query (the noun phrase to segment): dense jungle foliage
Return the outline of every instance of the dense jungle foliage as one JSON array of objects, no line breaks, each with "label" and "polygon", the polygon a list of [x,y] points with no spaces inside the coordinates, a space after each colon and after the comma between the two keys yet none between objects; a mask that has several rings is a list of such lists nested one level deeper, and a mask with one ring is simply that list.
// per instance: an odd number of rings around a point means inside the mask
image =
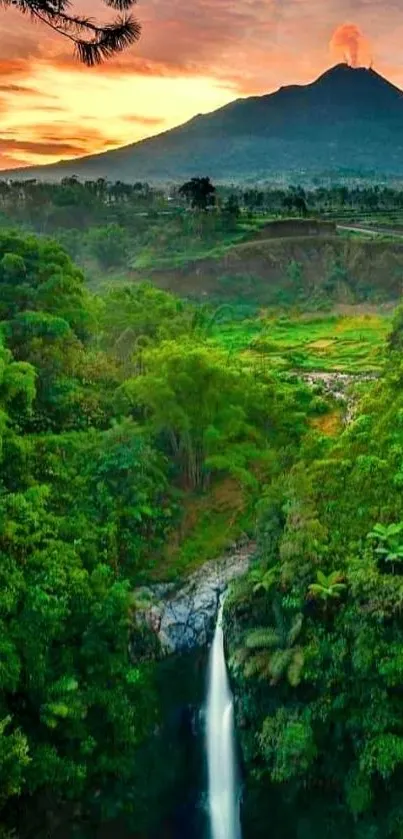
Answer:
[{"label": "dense jungle foliage", "polygon": [[402,312],[398,311],[389,342],[389,354],[382,379],[370,389],[351,425],[336,440],[309,433],[303,443],[297,465],[268,484],[260,504],[258,549],[255,566],[249,577],[234,588],[228,607],[231,666],[236,688],[239,727],[246,775],[244,818],[250,836],[267,837],[267,823],[274,824],[277,836],[340,835],[382,837],[400,837],[403,814],[401,791],[403,760],[402,649],[403,549],[402,457],[403,453],[401,337]]},{"label": "dense jungle foliage", "polygon": [[135,628],[135,585],[158,573],[160,579],[175,573],[175,553],[165,547],[179,530],[189,499],[208,499],[223,483],[234,485],[245,509],[257,496],[266,472],[293,464],[308,418],[321,407],[305,386],[268,370],[258,374],[223,348],[205,343],[215,312],[193,307],[146,284],[113,292],[100,299],[87,293],[82,275],[59,245],[50,240],[4,232],[0,237],[1,375],[1,477],[0,702],[0,783],[2,836],[99,836],[100,825],[110,823],[141,836],[154,816],[159,780],[150,790],[150,778],[144,770],[144,748],[160,720],[160,699],[156,685],[157,673],[144,632]]},{"label": "dense jungle foliage", "polygon": [[0,427],[2,468],[0,502],[0,839],[106,838],[117,832],[125,839],[153,839],[162,835],[161,823],[190,765],[185,756],[181,766],[164,731],[167,694],[186,682],[159,662],[154,639],[136,624],[137,587],[145,582],[179,579],[197,564],[218,554],[242,532],[258,541],[252,572],[232,589],[225,613],[244,777],[243,820],[245,839],[263,839],[273,823],[279,837],[301,839],[318,831],[332,838],[343,831],[353,837],[400,838],[403,813],[400,791],[403,761],[402,653],[403,553],[402,309],[397,311],[386,349],[377,355],[378,380],[362,384],[363,397],[349,426],[326,424],[340,409],[319,387],[308,387],[296,374],[296,353],[279,355],[269,338],[282,344],[288,319],[265,323],[259,346],[242,353],[228,338],[231,314],[226,307],[196,306],[145,283],[114,288],[99,296],[88,291],[82,274],[57,240],[4,229],[0,234]]}]

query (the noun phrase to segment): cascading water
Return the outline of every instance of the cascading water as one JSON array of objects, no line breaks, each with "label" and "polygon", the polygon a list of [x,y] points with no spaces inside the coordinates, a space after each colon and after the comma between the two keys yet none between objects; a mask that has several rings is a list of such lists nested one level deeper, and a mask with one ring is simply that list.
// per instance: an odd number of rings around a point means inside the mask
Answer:
[{"label": "cascading water", "polygon": [[222,626],[223,602],[220,607],[212,646],[210,654],[207,711],[207,748],[208,770],[208,799],[211,839],[241,839],[235,743],[233,700],[229,684],[225,659],[223,630]]}]

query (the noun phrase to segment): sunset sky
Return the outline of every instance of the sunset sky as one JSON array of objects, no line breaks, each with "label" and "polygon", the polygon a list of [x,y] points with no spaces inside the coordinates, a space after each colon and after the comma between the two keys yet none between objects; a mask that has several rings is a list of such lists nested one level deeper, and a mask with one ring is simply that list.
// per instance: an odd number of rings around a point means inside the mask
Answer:
[{"label": "sunset sky", "polygon": [[[343,56],[328,47],[334,31],[340,24],[355,23],[366,36],[374,59],[374,68],[403,88],[403,5],[400,0],[140,0],[136,13],[143,26],[142,40],[124,55],[95,69],[83,68],[73,57],[69,43],[43,26],[31,23],[16,12],[0,9],[0,169],[31,163],[45,163],[118,147],[170,128],[198,113],[210,111],[238,97],[269,92],[284,84],[309,82]],[[97,0],[76,0],[75,10],[94,16],[105,16],[106,8]],[[362,60],[369,60],[367,45],[362,54]]]}]

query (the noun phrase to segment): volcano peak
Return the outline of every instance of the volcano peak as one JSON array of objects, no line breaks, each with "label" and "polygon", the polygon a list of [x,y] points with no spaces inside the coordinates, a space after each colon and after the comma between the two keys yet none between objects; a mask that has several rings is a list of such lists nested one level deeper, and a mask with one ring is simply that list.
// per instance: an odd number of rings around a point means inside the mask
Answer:
[{"label": "volcano peak", "polygon": [[350,66],[343,62],[330,68],[308,85],[291,85],[269,94],[236,100],[212,113],[194,117],[189,122],[156,136],[113,151],[48,166],[12,171],[12,177],[48,179],[55,180],[72,175],[87,179],[103,177],[109,180],[164,182],[177,182],[204,172],[217,181],[259,181],[274,178],[310,178],[313,174],[351,172],[364,176],[368,173],[403,175],[403,92],[371,68]]}]

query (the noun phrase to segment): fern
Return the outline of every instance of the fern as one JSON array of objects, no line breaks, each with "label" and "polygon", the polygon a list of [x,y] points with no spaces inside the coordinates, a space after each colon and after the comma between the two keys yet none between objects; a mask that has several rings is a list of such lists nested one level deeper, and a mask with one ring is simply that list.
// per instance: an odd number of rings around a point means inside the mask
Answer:
[{"label": "fern", "polygon": [[270,677],[270,661],[266,653],[260,652],[249,658],[244,669],[244,675],[248,678],[255,676],[262,678]]},{"label": "fern", "polygon": [[301,676],[304,664],[304,654],[302,649],[298,648],[294,650],[294,651],[292,660],[289,665],[287,673],[289,683],[293,687],[297,687],[301,680]]},{"label": "fern", "polygon": [[295,618],[292,625],[288,635],[287,641],[289,646],[292,646],[295,642],[297,638],[301,631],[303,623],[303,615],[299,613]]},{"label": "fern", "polygon": [[274,652],[270,660],[270,665],[269,670],[272,677],[272,683],[276,684],[284,674],[289,666],[293,656],[293,651],[288,649],[289,650],[278,650]]},{"label": "fern", "polygon": [[257,628],[249,633],[246,638],[246,647],[251,650],[263,648],[271,648],[279,644],[279,634],[274,628]]}]

